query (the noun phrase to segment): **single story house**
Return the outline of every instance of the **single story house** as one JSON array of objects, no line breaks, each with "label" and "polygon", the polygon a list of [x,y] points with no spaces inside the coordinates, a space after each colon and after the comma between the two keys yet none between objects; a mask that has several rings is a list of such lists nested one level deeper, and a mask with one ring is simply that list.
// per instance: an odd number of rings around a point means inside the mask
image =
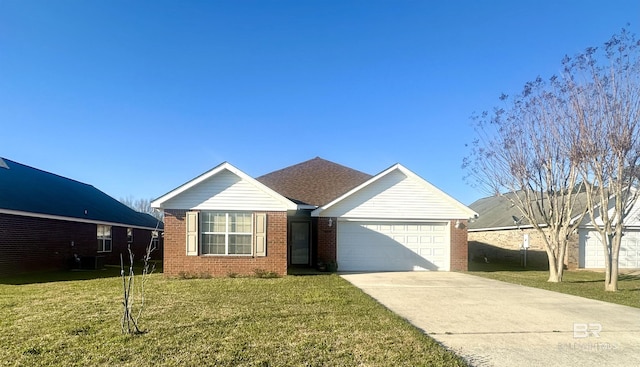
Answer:
[{"label": "single story house", "polygon": [[[479,213],[479,217],[469,222],[469,256],[472,261],[504,261],[514,263],[521,263],[523,256],[523,245],[526,240],[529,246],[527,253],[527,263],[528,267],[548,268],[548,261],[544,245],[543,234],[538,231],[523,217],[518,208],[513,205],[509,199],[503,196],[492,196],[477,200],[468,207]],[[570,269],[604,269],[603,247],[599,235],[594,229],[589,215],[587,214],[578,228],[577,233],[570,235],[567,253],[565,259],[565,265]],[[637,203],[625,222],[625,230],[620,252],[619,265],[621,269],[640,269],[640,203]],[[586,203],[586,193],[581,192],[577,198],[577,211],[583,210]]]},{"label": "single story house", "polygon": [[66,269],[77,267],[94,268],[103,264],[120,264],[120,253],[127,255],[127,246],[129,243],[136,254],[136,258],[141,259],[145,248],[153,240],[161,250],[163,224],[150,215],[137,212],[90,185],[44,171],[7,159],[0,158],[0,276],[33,271]]},{"label": "single story house", "polygon": [[257,269],[284,275],[290,267],[313,267],[320,263],[336,263],[340,271],[360,271],[467,270],[467,219],[476,216],[474,212],[398,163],[373,176],[317,157],[254,179],[234,166],[225,162],[154,200],[151,206],[165,211],[165,227],[164,273],[171,276],[187,273],[220,276],[231,274],[251,274]]}]

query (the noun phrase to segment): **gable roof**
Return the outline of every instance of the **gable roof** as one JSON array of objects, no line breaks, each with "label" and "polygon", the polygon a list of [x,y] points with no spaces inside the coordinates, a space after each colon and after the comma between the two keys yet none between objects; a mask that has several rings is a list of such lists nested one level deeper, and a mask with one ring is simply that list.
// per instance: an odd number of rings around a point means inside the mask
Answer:
[{"label": "gable roof", "polygon": [[[493,196],[482,198],[469,205],[469,207],[479,213],[479,218],[469,223],[469,231],[509,229],[532,227],[531,223],[524,217],[518,207],[514,206],[509,198],[515,194],[511,193]],[[574,210],[578,212],[582,211],[585,207],[586,203],[586,192],[581,192],[576,194],[576,206]],[[544,224],[543,220],[540,216],[538,224]]]},{"label": "gable roof", "polygon": [[[6,159],[0,159],[4,164],[0,165],[0,213],[84,222],[112,224],[151,229],[155,229],[159,221],[149,214],[138,212],[90,185],[25,165]],[[161,222],[158,228],[164,227]]]},{"label": "gable roof", "polygon": [[155,208],[172,209],[205,209],[248,210],[293,210],[297,208],[296,204],[265,185],[249,176],[229,163],[225,162],[221,164],[152,201],[151,206]]},{"label": "gable roof", "polygon": [[258,181],[291,200],[299,204],[305,204],[315,206],[320,206],[328,203],[371,178],[371,175],[341,165],[321,158],[317,157],[310,160],[281,169],[264,175],[257,178]]},{"label": "gable roof", "polygon": [[466,219],[478,216],[475,212],[400,164],[395,164],[332,201],[313,211],[311,216],[331,216],[370,217],[373,212],[377,217],[386,216],[390,218],[400,218],[459,219]]}]

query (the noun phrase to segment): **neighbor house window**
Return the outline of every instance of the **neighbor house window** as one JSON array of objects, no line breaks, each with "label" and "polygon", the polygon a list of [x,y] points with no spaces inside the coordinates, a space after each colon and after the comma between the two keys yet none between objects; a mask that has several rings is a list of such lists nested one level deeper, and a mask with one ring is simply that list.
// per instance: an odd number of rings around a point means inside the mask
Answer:
[{"label": "neighbor house window", "polygon": [[159,247],[159,232],[157,231],[152,231],[152,235],[151,248],[153,250],[157,250]]},{"label": "neighbor house window", "polygon": [[243,212],[202,212],[200,216],[201,250],[201,254],[222,255],[252,255],[252,214]]},{"label": "neighbor house window", "polygon": [[98,252],[111,252],[112,250],[111,226],[103,225],[97,225]]}]

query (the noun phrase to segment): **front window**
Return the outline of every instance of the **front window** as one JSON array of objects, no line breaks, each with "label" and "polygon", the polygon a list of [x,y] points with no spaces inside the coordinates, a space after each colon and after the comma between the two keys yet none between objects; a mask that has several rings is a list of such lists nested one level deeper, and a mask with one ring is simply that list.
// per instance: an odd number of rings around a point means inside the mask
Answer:
[{"label": "front window", "polygon": [[201,230],[202,248],[202,254],[223,255],[251,255],[252,251],[252,213],[232,212],[233,213],[220,212],[202,212],[200,217],[201,221],[200,226]]},{"label": "front window", "polygon": [[98,252],[111,252],[112,250],[111,226],[103,225],[97,225],[97,234],[98,248]]}]

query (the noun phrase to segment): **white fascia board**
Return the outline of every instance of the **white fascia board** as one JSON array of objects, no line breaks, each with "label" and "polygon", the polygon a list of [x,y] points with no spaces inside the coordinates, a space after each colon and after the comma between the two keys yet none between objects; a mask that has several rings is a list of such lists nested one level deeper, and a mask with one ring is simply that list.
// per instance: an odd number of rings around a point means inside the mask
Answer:
[{"label": "white fascia board", "polygon": [[150,204],[152,208],[162,209],[162,204],[167,201],[202,182],[224,169],[227,165],[231,166],[227,162],[223,162],[223,163],[185,183],[154,200]]},{"label": "white fascia board", "polygon": [[356,187],[339,197],[329,203],[322,206],[312,211],[311,216],[314,217],[319,217],[322,212],[327,209],[338,203],[351,195],[356,192],[357,192],[373,183],[378,180],[389,172],[393,170],[395,166],[393,166],[388,169],[371,178],[360,185]]},{"label": "white fascia board", "polygon": [[479,218],[478,214],[463,204],[453,198],[408,169],[398,163],[397,163],[373,177],[367,181],[353,189],[331,202],[315,210],[311,214],[311,216],[321,216],[322,211],[323,211],[338,203],[351,195],[372,184],[378,180],[396,170],[398,170],[407,176],[418,182],[426,188],[435,192],[445,200],[462,211],[468,217],[464,218],[450,218],[453,219],[462,219]]},{"label": "white fascia board", "polygon": [[281,202],[285,206],[287,210],[295,210],[298,206],[290,200],[271,189],[243,172],[227,162],[221,164],[189,181],[175,189],[160,197],[151,202],[151,207],[154,208],[162,209],[163,203],[192,188],[212,177],[224,170],[226,170],[236,175],[242,179],[250,183],[263,192]]},{"label": "white fascia board", "polygon": [[36,218],[58,220],[70,222],[86,223],[93,224],[107,225],[121,227],[126,227],[138,229],[151,230],[156,230],[161,232],[165,231],[162,228],[138,226],[125,223],[112,222],[79,218],[54,215],[40,213],[21,211],[4,209],[0,209],[0,214],[4,214]]},{"label": "white fascia board", "polygon": [[[457,207],[463,214],[464,212],[467,217],[463,219],[479,218],[479,214],[475,212],[463,204],[446,193],[413,172],[400,164],[397,164],[396,167],[402,172],[409,177],[411,177],[415,180],[420,183],[428,189],[432,190],[438,194],[441,198],[449,203],[453,206]],[[452,219],[458,219],[457,217]]]}]

